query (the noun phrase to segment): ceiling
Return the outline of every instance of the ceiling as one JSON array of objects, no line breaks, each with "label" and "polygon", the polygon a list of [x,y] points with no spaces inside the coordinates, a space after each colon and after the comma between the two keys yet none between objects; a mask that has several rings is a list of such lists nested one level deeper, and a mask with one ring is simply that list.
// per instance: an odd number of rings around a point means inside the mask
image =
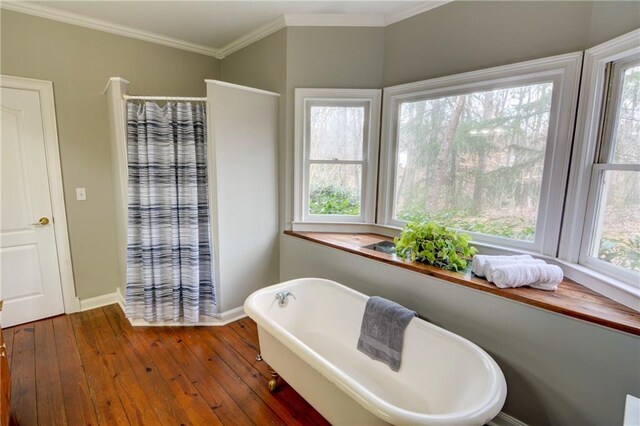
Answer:
[{"label": "ceiling", "polygon": [[154,42],[221,58],[286,26],[385,26],[441,5],[448,1],[238,1],[146,1],[36,1],[30,2],[2,1],[1,7],[7,9]]}]

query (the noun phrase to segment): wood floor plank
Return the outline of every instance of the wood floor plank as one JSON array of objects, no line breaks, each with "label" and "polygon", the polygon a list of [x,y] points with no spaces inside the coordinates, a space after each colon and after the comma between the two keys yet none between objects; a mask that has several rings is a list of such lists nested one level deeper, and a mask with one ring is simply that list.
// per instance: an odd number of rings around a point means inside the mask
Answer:
[{"label": "wood floor plank", "polygon": [[[253,365],[234,350],[232,345],[227,344],[218,336],[223,333],[232,333],[233,331],[228,328],[222,327],[208,327],[202,329],[200,335],[215,348],[219,355],[229,366],[234,371],[241,376],[247,385],[281,417],[285,422],[289,422],[307,424],[316,424],[317,422],[309,415],[311,407],[307,404],[303,407],[297,404],[295,398],[285,402],[283,399],[285,389],[289,389],[293,398],[294,391],[288,386],[282,389],[283,394],[279,395],[279,391],[273,394],[268,391],[267,382],[258,370]],[[322,417],[320,421],[326,424]]]},{"label": "wood floor plank", "polygon": [[195,387],[189,380],[181,365],[170,361],[172,360],[170,354],[158,339],[153,327],[137,327],[133,331],[127,326],[125,317],[119,317],[121,329],[125,332],[129,331],[128,338],[138,341],[138,343],[146,346],[149,359],[153,366],[148,368],[157,368],[161,375],[168,378],[173,393],[189,418],[191,424],[197,425],[202,424],[210,425],[222,423],[207,402],[199,393]]},{"label": "wood floor plank", "polygon": [[55,338],[55,345],[57,353],[67,421],[71,425],[98,425],[96,412],[91,397],[90,392],[70,320],[68,314],[56,317],[52,319]]},{"label": "wood floor plank", "polygon": [[14,333],[15,327],[9,327],[11,328],[6,328],[2,330],[3,337],[6,345],[6,354],[9,367],[11,369],[11,364],[13,347],[13,343]]},{"label": "wood floor plank", "polygon": [[75,334],[79,352],[85,372],[91,395],[98,419],[99,423],[103,425],[127,425],[129,422],[127,415],[111,377],[100,359],[101,353],[97,347],[90,323],[79,313],[70,315],[70,319]]},{"label": "wood floor plank", "polygon": [[162,343],[169,351],[176,362],[180,363],[189,379],[207,400],[223,423],[230,425],[250,425],[255,424],[229,394],[229,389],[220,382],[225,380],[210,373],[205,363],[207,362],[196,357],[183,342],[188,342],[188,336],[195,331],[190,328],[183,328],[178,334],[170,330],[155,330]]},{"label": "wood floor plank", "polygon": [[74,425],[130,425],[147,424],[155,426],[174,425],[301,425],[328,424],[292,387],[284,386],[274,394],[268,393],[267,384],[269,378],[266,363],[254,360],[258,350],[256,325],[249,318],[228,327],[132,327],[117,304],[106,307],[75,314],[61,316],[3,330],[10,358],[13,389],[11,424],[20,426],[65,424]]},{"label": "wood floor plank", "polygon": [[206,365],[209,370],[221,383],[234,400],[251,419],[257,424],[268,424],[272,425],[285,424],[291,424],[286,417],[280,416],[277,411],[270,403],[266,403],[258,396],[253,388],[242,378],[247,372],[239,372],[229,365],[223,357],[218,354],[228,350],[219,347],[220,343],[202,340],[203,326],[187,336],[184,344],[199,358],[207,361]]},{"label": "wood floor plank", "polygon": [[[242,337],[236,333],[237,328],[223,328],[215,329],[217,336],[236,352],[249,364],[262,374],[265,381],[271,380],[271,376],[267,363],[263,361],[257,361],[256,356],[259,352],[257,336],[257,329],[254,322],[250,319],[245,324],[243,328],[252,336],[251,329],[255,330],[255,337],[249,337],[250,341]],[[327,424],[325,419],[305,400],[292,388],[285,382],[283,381],[278,392],[271,394],[275,399],[283,401],[288,406],[296,412],[304,413],[309,417],[309,421],[314,424]]]},{"label": "wood floor plank", "polygon": [[66,425],[67,422],[57,354],[56,350],[53,323],[51,319],[47,319],[34,323],[35,350],[36,387],[38,418],[38,424],[44,426]]},{"label": "wood floor plank", "polygon": [[34,323],[28,323],[14,328],[14,345],[12,358],[11,375],[12,386],[11,395],[11,423],[23,426],[37,425],[36,377],[35,360],[35,348],[34,327]]},{"label": "wood floor plank", "polygon": [[112,331],[119,343],[121,350],[131,365],[140,383],[144,389],[153,389],[153,407],[162,423],[175,424],[189,424],[191,422],[171,391],[170,387],[151,360],[145,349],[144,345],[140,345],[133,341],[130,335],[123,331],[119,324],[113,317],[110,308],[119,309],[117,306],[103,308],[103,309]]},{"label": "wood floor plank", "polygon": [[156,425],[163,424],[154,409],[153,405],[147,396],[148,391],[143,388],[131,366],[122,352],[102,309],[95,309],[81,313],[91,325],[96,341],[96,347],[99,351],[102,362],[111,377],[127,415],[129,422],[133,425],[152,424]]},{"label": "wood floor plank", "polygon": [[229,327],[235,331],[238,335],[248,342],[253,343],[257,348],[258,342],[257,329],[254,334],[243,322],[247,319],[244,318],[229,324]]}]

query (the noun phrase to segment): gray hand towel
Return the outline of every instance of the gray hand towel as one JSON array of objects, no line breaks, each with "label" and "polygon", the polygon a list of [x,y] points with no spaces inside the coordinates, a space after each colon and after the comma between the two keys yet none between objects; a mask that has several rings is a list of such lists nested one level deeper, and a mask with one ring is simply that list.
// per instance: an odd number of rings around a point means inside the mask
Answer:
[{"label": "gray hand towel", "polygon": [[363,317],[360,335],[357,346],[358,350],[366,354],[373,359],[386,363],[392,370],[397,372],[400,367],[402,350],[405,330],[412,318],[417,316],[416,312],[410,310],[394,302],[380,297],[375,296],[368,299]]}]

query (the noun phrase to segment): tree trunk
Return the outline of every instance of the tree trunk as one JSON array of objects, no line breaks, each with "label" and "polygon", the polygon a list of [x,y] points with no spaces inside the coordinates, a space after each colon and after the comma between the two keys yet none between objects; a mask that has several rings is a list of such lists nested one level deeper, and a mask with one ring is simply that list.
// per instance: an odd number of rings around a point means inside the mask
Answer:
[{"label": "tree trunk", "polygon": [[458,126],[464,110],[466,95],[462,95],[457,97],[455,105],[438,155],[436,159],[435,169],[436,171],[435,181],[431,192],[432,196],[427,202],[436,200],[438,208],[442,208],[440,193],[443,183],[447,181],[447,171]]}]

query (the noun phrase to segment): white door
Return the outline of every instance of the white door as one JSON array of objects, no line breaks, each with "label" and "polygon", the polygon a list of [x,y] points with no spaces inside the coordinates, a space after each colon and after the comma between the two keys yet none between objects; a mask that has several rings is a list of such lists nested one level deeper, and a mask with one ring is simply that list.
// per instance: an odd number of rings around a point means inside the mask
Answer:
[{"label": "white door", "polygon": [[0,298],[5,301],[2,313],[2,328],[64,313],[64,307],[53,220],[42,111],[39,91],[2,87],[0,91],[1,138],[0,145]]}]

